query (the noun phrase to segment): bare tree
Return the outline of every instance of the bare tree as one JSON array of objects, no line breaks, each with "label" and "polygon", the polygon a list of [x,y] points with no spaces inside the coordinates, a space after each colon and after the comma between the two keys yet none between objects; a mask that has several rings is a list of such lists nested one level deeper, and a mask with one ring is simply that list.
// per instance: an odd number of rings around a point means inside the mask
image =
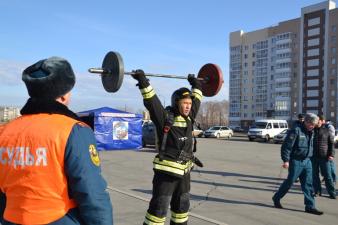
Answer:
[{"label": "bare tree", "polygon": [[196,118],[196,122],[200,124],[201,129],[206,129],[212,126],[217,125],[228,125],[229,106],[229,102],[226,100],[222,100],[224,101],[210,101],[204,102],[202,103],[198,114]]}]

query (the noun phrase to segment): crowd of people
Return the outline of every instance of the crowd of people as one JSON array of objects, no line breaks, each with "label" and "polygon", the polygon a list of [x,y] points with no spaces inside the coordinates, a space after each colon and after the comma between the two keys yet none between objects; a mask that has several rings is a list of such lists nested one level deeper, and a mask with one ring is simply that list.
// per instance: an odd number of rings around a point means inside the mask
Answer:
[{"label": "crowd of people", "polygon": [[305,212],[317,215],[321,215],[324,213],[315,207],[315,197],[322,196],[322,190],[321,188],[320,173],[323,177],[329,198],[336,199],[336,192],[335,190],[336,178],[334,158],[335,153],[334,144],[334,140],[335,130],[333,126],[329,121],[326,121],[323,115],[318,116],[311,113],[305,115],[301,114],[297,115],[299,119],[289,131],[281,147],[281,158],[283,162],[282,167],[287,168],[289,172],[287,177],[272,198],[275,208],[283,208],[281,200],[296,181],[299,179],[304,196]]}]

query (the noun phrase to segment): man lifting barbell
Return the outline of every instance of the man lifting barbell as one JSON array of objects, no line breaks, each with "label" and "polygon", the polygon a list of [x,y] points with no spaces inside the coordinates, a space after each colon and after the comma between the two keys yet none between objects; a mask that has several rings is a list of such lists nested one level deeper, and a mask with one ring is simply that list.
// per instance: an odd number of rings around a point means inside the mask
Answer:
[{"label": "man lifting barbell", "polygon": [[[213,96],[217,94],[221,88],[223,83],[223,78],[221,70],[217,65],[209,63],[204,65],[199,71],[196,79],[193,74],[186,77],[182,76],[144,73],[142,70],[138,70],[130,72],[125,72],[124,67],[123,60],[120,54],[116,52],[108,52],[104,58],[101,68],[90,68],[88,72],[101,74],[102,84],[107,92],[117,92],[122,84],[124,75],[130,75],[138,81],[138,85],[143,97],[145,106],[149,111],[151,119],[155,124],[160,143],[159,154],[156,155],[153,164],[154,168],[153,189],[153,195],[147,212],[145,217],[144,224],[149,224],[164,225],[168,207],[170,202],[171,210],[171,217],[170,224],[187,224],[188,218],[190,182],[190,172],[194,164],[202,167],[203,165],[193,154],[196,150],[196,141],[193,146],[192,136],[192,132],[194,121],[201,103],[202,96]],[[149,83],[146,76],[181,79],[187,79],[192,87],[192,92],[187,88],[180,88],[173,92],[171,102],[171,106],[164,109],[154,90]]]},{"label": "man lifting barbell", "polygon": [[195,158],[193,152],[197,150],[193,148],[192,135],[193,123],[198,111],[202,97],[201,86],[200,80],[190,75],[188,80],[192,87],[192,92],[187,88],[180,88],[173,92],[171,100],[171,106],[164,109],[154,90],[150,85],[142,70],[136,70],[132,76],[138,81],[138,85],[143,97],[145,107],[149,110],[150,116],[156,127],[159,138],[159,154],[156,155],[153,162],[154,175],[153,180],[153,195],[146,214],[144,224],[154,224],[161,225],[165,223],[166,216],[169,203],[171,207],[171,217],[170,224],[187,224],[188,218],[190,182],[190,172],[194,164],[203,166],[200,161]]}]

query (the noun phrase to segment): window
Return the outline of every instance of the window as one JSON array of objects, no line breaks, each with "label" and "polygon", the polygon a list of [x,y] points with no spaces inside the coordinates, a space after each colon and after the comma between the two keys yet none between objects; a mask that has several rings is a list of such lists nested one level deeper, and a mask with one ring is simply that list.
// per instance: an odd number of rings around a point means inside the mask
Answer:
[{"label": "window", "polygon": [[312,113],[318,115],[318,110],[306,110],[306,113]]},{"label": "window", "polygon": [[332,36],[331,39],[332,43],[335,44],[336,42],[336,36]]},{"label": "window", "polygon": [[307,102],[307,107],[318,107],[319,101],[317,100],[307,100],[306,104]]},{"label": "window", "polygon": [[318,87],[319,85],[319,80],[317,79],[313,79],[311,80],[307,80],[307,87]]},{"label": "window", "polygon": [[307,72],[307,76],[311,77],[312,76],[319,76],[319,70],[317,69],[311,69],[313,70],[308,70]]},{"label": "window", "polygon": [[320,17],[316,17],[316,18],[309,19],[308,22],[308,26],[311,26],[316,25],[320,23]]},{"label": "window", "polygon": [[308,36],[314,36],[319,34],[320,32],[320,28],[316,28],[312,29],[309,29],[308,32]]},{"label": "window", "polygon": [[331,90],[331,96],[334,97],[335,95],[335,90]]},{"label": "window", "polygon": [[337,26],[333,25],[332,25],[331,29],[332,27],[332,32],[336,32],[336,27]]},{"label": "window", "polygon": [[317,49],[311,49],[307,51],[307,56],[311,57],[309,56],[315,56],[319,55],[319,48],[315,48]]},{"label": "window", "polygon": [[307,65],[308,67],[317,66],[319,65],[319,59],[310,59],[312,60],[307,60]]},{"label": "window", "polygon": [[319,90],[307,90],[307,97],[315,97],[319,96]]},{"label": "window", "polygon": [[333,112],[330,113],[331,117],[334,117],[335,113]]},{"label": "window", "polygon": [[319,38],[314,38],[316,39],[309,39],[307,43],[307,46],[314,46],[319,45]]},{"label": "window", "polygon": [[333,47],[331,49],[332,54],[336,54],[336,49],[337,48]]},{"label": "window", "polygon": [[336,69],[334,68],[331,69],[331,74],[332,76],[336,76]]},{"label": "window", "polygon": [[337,58],[333,57],[331,59],[331,64],[334,64],[332,65],[336,64],[336,59]]},{"label": "window", "polygon": [[278,123],[273,123],[273,128],[279,128],[279,127]]}]

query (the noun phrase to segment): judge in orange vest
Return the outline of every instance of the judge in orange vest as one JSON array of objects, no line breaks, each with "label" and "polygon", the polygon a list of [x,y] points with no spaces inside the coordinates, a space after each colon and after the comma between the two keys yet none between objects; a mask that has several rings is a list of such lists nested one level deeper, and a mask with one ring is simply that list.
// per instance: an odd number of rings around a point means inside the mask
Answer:
[{"label": "judge in orange vest", "polygon": [[113,225],[112,207],[109,195],[106,190],[107,185],[101,174],[100,161],[96,148],[96,141],[92,130],[80,121],[76,114],[67,108],[70,97],[70,92],[75,83],[75,76],[70,64],[64,59],[57,57],[52,57],[37,62],[23,71],[22,78],[26,85],[30,97],[21,111],[22,116],[6,124],[0,131],[0,221],[3,225],[24,224],[42,224],[65,225],[86,224]]}]

